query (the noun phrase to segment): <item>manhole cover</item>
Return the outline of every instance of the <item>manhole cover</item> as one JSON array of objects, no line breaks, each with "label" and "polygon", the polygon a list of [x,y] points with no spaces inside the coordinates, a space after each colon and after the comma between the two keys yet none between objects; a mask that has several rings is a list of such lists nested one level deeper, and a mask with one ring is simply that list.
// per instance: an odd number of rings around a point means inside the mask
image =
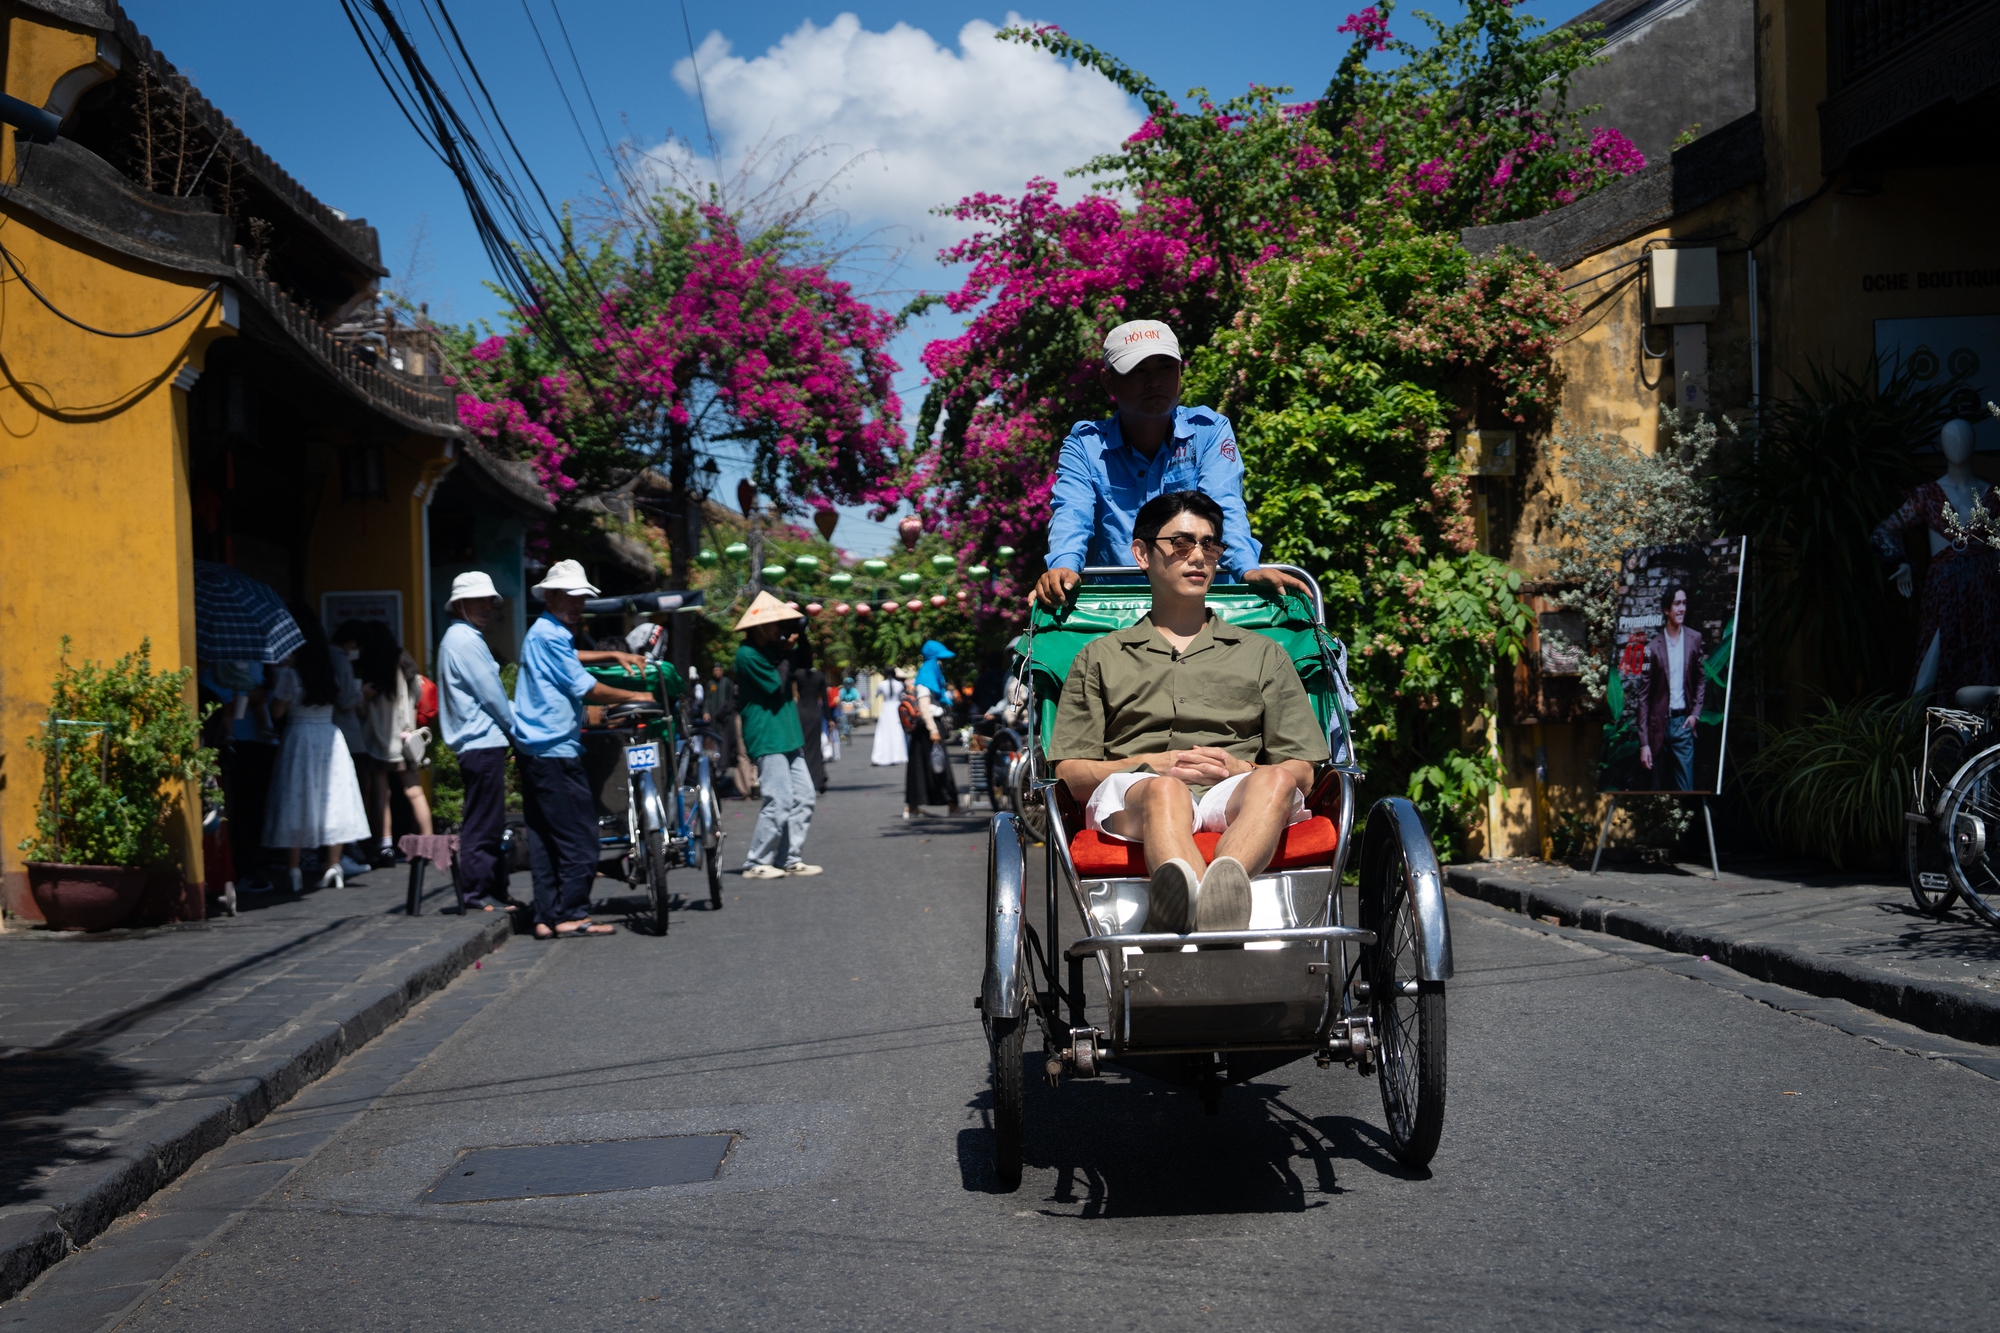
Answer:
[{"label": "manhole cover", "polygon": [[729,1133],[581,1143],[519,1146],[474,1150],[464,1153],[424,1197],[427,1203],[452,1203],[592,1194],[693,1183],[714,1179],[734,1136]]}]

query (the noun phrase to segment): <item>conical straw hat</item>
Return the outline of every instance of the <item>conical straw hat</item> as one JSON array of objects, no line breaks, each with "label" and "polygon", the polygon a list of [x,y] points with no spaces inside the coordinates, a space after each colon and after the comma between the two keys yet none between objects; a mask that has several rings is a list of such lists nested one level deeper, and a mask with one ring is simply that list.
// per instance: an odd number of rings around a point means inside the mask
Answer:
[{"label": "conical straw hat", "polygon": [[768,591],[760,591],[757,597],[736,624],[735,629],[739,631],[758,625],[771,624],[787,620],[804,618],[803,614],[777,598]]}]

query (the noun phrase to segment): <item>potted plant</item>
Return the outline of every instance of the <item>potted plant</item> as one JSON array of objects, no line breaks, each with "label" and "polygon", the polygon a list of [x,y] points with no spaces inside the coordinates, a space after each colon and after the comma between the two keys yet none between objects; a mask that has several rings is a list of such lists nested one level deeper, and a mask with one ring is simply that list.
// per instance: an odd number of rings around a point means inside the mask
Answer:
[{"label": "potted plant", "polygon": [[155,674],[150,659],[150,640],[109,666],[89,661],[74,666],[69,660],[70,640],[65,635],[47,722],[31,743],[43,756],[43,784],[34,836],[22,841],[32,896],[50,927],[78,930],[107,929],[130,916],[144,892],[149,872],[173,872],[171,828],[189,786],[215,771],[215,751],[201,747],[199,721],[184,697],[193,668]]}]

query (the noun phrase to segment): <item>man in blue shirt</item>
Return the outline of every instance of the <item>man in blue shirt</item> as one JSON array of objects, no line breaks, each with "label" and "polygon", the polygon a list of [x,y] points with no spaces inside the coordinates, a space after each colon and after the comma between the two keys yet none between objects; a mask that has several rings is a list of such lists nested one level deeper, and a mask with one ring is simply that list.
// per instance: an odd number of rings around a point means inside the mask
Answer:
[{"label": "man in blue shirt", "polygon": [[1141,319],[1118,326],[1106,336],[1101,384],[1118,409],[1109,420],[1077,422],[1063,444],[1053,496],[1046,571],[1036,585],[1036,597],[1051,609],[1061,606],[1085,566],[1122,565],[1129,559],[1134,515],[1148,500],[1169,492],[1200,491],[1212,497],[1224,511],[1224,566],[1246,581],[1264,584],[1272,592],[1307,589],[1302,580],[1261,563],[1261,545],[1250,535],[1243,493],[1243,466],[1228,418],[1210,408],[1180,406],[1182,363],[1177,339],[1167,324]]},{"label": "man in blue shirt", "polygon": [[504,689],[497,663],[483,635],[501,599],[489,575],[475,570],[455,577],[446,609],[453,616],[436,653],[441,737],[457,758],[463,784],[463,812],[459,827],[454,876],[462,910],[489,910],[510,900],[503,852],[505,821],[505,777],[508,748],[515,725],[512,707]]},{"label": "man in blue shirt", "polygon": [[590,888],[597,869],[599,838],[596,810],[582,759],[581,731],[587,703],[647,702],[653,696],[603,685],[583,669],[584,663],[644,667],[643,658],[626,652],[576,650],[574,632],[580,628],[585,600],[598,592],[575,559],[556,562],[537,588],[547,608],[525,635],[513,704],[514,732],[534,886],[535,935],[539,939],[610,935],[614,927],[592,923],[588,913]]}]

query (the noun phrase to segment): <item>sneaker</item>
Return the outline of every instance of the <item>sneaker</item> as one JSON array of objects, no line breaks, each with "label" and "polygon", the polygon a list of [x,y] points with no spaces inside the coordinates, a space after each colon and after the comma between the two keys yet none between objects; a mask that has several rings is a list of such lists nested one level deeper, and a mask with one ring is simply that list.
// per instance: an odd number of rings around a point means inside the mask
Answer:
[{"label": "sneaker", "polygon": [[1190,930],[1190,904],[1195,895],[1196,877],[1192,866],[1182,858],[1173,858],[1151,871],[1149,891],[1149,909],[1144,928],[1146,932],[1184,934]]},{"label": "sneaker", "polygon": [[1235,857],[1223,856],[1211,863],[1201,881],[1195,907],[1194,929],[1198,931],[1243,930],[1248,928],[1251,915],[1251,880],[1243,865]]},{"label": "sneaker", "polygon": [[354,857],[351,852],[343,852],[339,863],[344,876],[351,877],[367,874],[372,867]]},{"label": "sneaker", "polygon": [[785,867],[783,873],[788,876],[810,876],[823,874],[823,867],[800,862]]},{"label": "sneaker", "polygon": [[751,864],[746,866],[740,871],[745,879],[767,880],[772,879],[785,878],[786,872],[773,865],[765,864]]}]

